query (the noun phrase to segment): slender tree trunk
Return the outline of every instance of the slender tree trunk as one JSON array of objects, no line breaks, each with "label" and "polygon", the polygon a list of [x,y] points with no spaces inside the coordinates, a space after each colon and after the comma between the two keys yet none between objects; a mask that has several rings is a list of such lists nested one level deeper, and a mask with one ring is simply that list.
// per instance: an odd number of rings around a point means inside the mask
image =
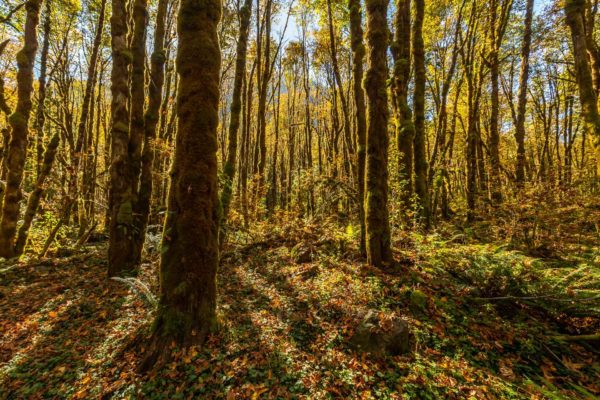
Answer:
[{"label": "slender tree trunk", "polygon": [[103,33],[105,16],[106,0],[102,0],[91,54],[81,114],[78,129],[78,139],[84,142],[82,152],[84,156],[83,178],[82,189],[84,202],[80,220],[80,229],[79,236],[83,235],[92,216],[85,211],[89,209],[90,194],[89,191],[94,189],[91,181],[91,173],[88,169],[90,160],[90,139],[93,137],[91,131],[93,119],[93,97],[94,89],[97,79],[97,74],[96,70]]},{"label": "slender tree trunk", "polygon": [[42,167],[38,174],[34,189],[29,196],[26,210],[23,218],[23,222],[18,231],[18,235],[15,245],[15,255],[18,256],[22,255],[25,247],[32,222],[37,212],[44,191],[46,179],[50,174],[56,155],[60,140],[58,131],[55,132],[46,149],[43,160]]},{"label": "slender tree trunk", "polygon": [[365,48],[363,40],[362,17],[361,3],[360,0],[349,0],[350,18],[350,30],[351,40],[353,75],[353,91],[355,107],[355,125],[357,145],[357,165],[358,203],[360,226],[360,248],[361,254],[366,255],[365,209],[364,206],[365,182],[366,144],[366,116],[365,93],[362,85],[363,77],[363,66],[365,54]]},{"label": "slender tree trunk", "polygon": [[523,42],[521,52],[521,66],[519,82],[518,104],[517,109],[517,123],[515,135],[517,146],[517,158],[516,177],[517,183],[521,188],[525,181],[525,165],[526,161],[525,146],[525,122],[527,99],[527,91],[529,75],[529,63],[531,44],[534,0],[527,0],[524,33]]},{"label": "slender tree trunk", "polygon": [[222,208],[221,229],[221,235],[220,239],[222,244],[225,238],[225,232],[223,229],[227,220],[233,189],[233,181],[235,174],[235,167],[237,155],[238,137],[242,107],[242,89],[244,78],[246,71],[247,48],[249,33],[250,21],[252,13],[252,0],[246,0],[240,11],[240,27],[236,52],[236,60],[233,91],[231,107],[231,116],[229,122],[227,159],[223,169],[224,181],[220,199]]},{"label": "slender tree trunk", "polygon": [[426,140],[425,123],[425,86],[426,82],[425,67],[425,54],[423,36],[424,11],[425,5],[424,0],[415,0],[415,18],[413,24],[413,59],[415,74],[414,103],[415,112],[414,117],[415,134],[414,141],[415,192],[418,198],[420,221],[427,229],[430,223],[430,200],[429,202],[427,155],[425,144]]},{"label": "slender tree trunk", "polygon": [[366,241],[368,263],[379,268],[392,260],[388,207],[388,148],[389,142],[387,129],[389,114],[386,84],[388,73],[386,56],[387,52],[389,33],[387,23],[387,16],[388,0],[366,0],[368,57],[369,65],[365,82],[365,87],[368,100],[367,115],[367,143],[365,204],[366,210]]},{"label": "slender tree trunk", "polygon": [[153,175],[157,134],[156,129],[159,119],[159,113],[161,105],[164,80],[164,68],[166,59],[165,44],[165,29],[168,0],[159,0],[156,19],[156,25],[154,35],[154,46],[151,58],[148,107],[144,115],[144,141],[141,159],[141,170],[135,217],[136,221],[134,249],[132,262],[136,265],[141,264],[142,253],[150,212],[150,205],[153,189]]},{"label": "slender tree trunk", "polygon": [[[344,142],[351,160],[353,157],[354,151],[352,143],[351,134],[349,113],[348,104],[344,91],[343,84],[339,68],[337,49],[334,31],[332,11],[331,0],[327,0],[328,22],[330,45],[331,58],[334,76],[342,110],[344,125],[343,127],[344,131]],[[349,160],[346,160],[346,172],[350,172]]]},{"label": "slender tree trunk", "polygon": [[47,63],[50,43],[51,23],[52,14],[51,1],[46,2],[44,25],[43,26],[44,35],[41,54],[40,65],[40,73],[38,83],[38,104],[35,122],[36,136],[36,176],[39,176],[42,167],[44,154],[44,132],[45,116],[44,112],[47,84]]},{"label": "slender tree trunk", "polygon": [[161,293],[149,351],[143,367],[151,367],[158,357],[169,354],[172,341],[183,345],[202,344],[210,331],[216,327],[216,276],[219,260],[219,208],[217,170],[217,139],[220,65],[221,57],[217,29],[221,13],[221,0],[181,0],[178,18],[178,39],[177,69],[180,81],[177,103],[178,125],[174,160],[171,175],[168,211],[163,238],[160,277]]},{"label": "slender tree trunk", "polygon": [[25,4],[26,18],[24,33],[24,45],[17,55],[17,103],[15,111],[9,116],[9,123],[12,130],[11,138],[8,148],[7,165],[8,169],[6,187],[2,209],[2,216],[0,224],[0,256],[8,258],[15,255],[14,243],[21,199],[22,195],[21,186],[27,153],[29,129],[29,121],[32,105],[31,95],[33,91],[34,66],[36,53],[38,47],[37,36],[37,26],[39,22],[39,13],[42,0],[30,0]]},{"label": "slender tree trunk", "polygon": [[410,207],[413,190],[413,142],[415,134],[415,127],[413,123],[411,110],[408,103],[408,94],[411,66],[411,56],[410,52],[411,42],[411,0],[397,0],[397,12],[395,22],[395,36],[392,48],[392,54],[394,59],[393,82],[393,95],[396,125],[396,141],[398,149],[398,173],[400,181],[404,184],[401,196],[402,205],[406,208]]}]

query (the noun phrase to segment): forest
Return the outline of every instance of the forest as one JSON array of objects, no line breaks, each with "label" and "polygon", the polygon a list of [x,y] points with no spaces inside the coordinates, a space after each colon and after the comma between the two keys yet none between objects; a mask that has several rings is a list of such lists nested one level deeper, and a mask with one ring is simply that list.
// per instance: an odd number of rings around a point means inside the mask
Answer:
[{"label": "forest", "polygon": [[0,399],[600,399],[600,0],[0,0]]}]

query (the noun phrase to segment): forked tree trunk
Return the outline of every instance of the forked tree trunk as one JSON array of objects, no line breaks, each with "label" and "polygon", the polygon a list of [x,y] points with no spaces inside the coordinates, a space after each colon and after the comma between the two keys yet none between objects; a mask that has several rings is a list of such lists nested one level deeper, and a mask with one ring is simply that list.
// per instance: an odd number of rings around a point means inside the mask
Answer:
[{"label": "forked tree trunk", "polygon": [[365,83],[365,87],[368,100],[367,113],[367,142],[365,206],[366,210],[366,241],[368,264],[379,267],[392,260],[392,256],[390,244],[390,231],[388,209],[388,148],[389,142],[387,129],[389,116],[386,84],[388,73],[386,56],[387,52],[389,31],[387,24],[387,16],[388,0],[366,0],[367,21],[368,67]]}]

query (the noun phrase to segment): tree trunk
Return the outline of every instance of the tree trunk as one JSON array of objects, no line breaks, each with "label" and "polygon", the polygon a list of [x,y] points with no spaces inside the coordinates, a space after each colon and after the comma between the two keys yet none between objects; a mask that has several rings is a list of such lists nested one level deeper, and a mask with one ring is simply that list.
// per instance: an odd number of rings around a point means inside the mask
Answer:
[{"label": "tree trunk", "polygon": [[12,258],[15,254],[14,243],[21,199],[22,195],[21,186],[27,153],[29,128],[29,121],[32,105],[31,95],[33,90],[34,67],[36,52],[38,47],[37,36],[37,26],[39,22],[39,13],[42,0],[29,0],[25,6],[27,12],[24,33],[24,45],[17,55],[17,103],[15,111],[9,116],[9,123],[12,130],[12,134],[8,149],[7,165],[8,169],[6,186],[2,208],[2,218],[0,224],[0,257]]},{"label": "tree trunk", "polygon": [[415,134],[415,127],[412,120],[412,112],[408,103],[408,94],[411,66],[410,42],[411,38],[411,0],[397,0],[397,12],[395,22],[395,36],[392,48],[392,53],[394,60],[393,83],[393,95],[396,125],[396,141],[398,149],[398,171],[400,182],[404,183],[401,195],[402,204],[406,208],[410,207],[413,190],[413,142]]},{"label": "tree trunk", "polygon": [[44,132],[45,116],[44,111],[46,95],[47,77],[47,63],[50,43],[51,23],[52,14],[51,6],[52,2],[47,0],[46,4],[44,25],[43,26],[44,35],[41,54],[40,65],[40,73],[38,83],[38,103],[35,122],[36,136],[36,177],[39,176],[42,167],[44,154]]},{"label": "tree trunk", "polygon": [[34,189],[29,196],[26,210],[23,219],[23,224],[20,226],[15,246],[15,255],[18,256],[22,255],[25,247],[32,222],[37,212],[44,191],[46,179],[50,174],[56,155],[60,140],[58,130],[53,136],[46,149],[43,160],[42,167],[39,172]]},{"label": "tree trunk", "polygon": [[221,57],[217,29],[221,13],[221,0],[181,0],[179,9],[177,69],[180,80],[177,102],[178,125],[174,161],[172,167],[168,209],[163,238],[160,277],[161,293],[149,351],[143,366],[147,368],[153,365],[157,358],[167,354],[170,350],[168,345],[173,342],[183,345],[202,344],[210,331],[216,327],[216,276],[219,260],[219,210],[217,168],[217,139],[220,65]]},{"label": "tree trunk", "polygon": [[600,173],[600,115],[598,109],[597,98],[593,83],[592,75],[586,52],[587,51],[584,24],[585,0],[565,0],[565,8],[566,22],[570,29],[573,47],[573,54],[575,62],[577,82],[579,89],[582,112],[585,122],[586,128],[591,135],[597,156],[597,169]]},{"label": "tree trunk", "polygon": [[415,74],[414,101],[414,125],[415,129],[414,144],[415,191],[418,198],[418,202],[420,221],[427,229],[430,223],[430,208],[428,184],[427,152],[425,146],[426,137],[425,126],[425,86],[426,82],[425,67],[425,54],[423,36],[424,8],[425,8],[424,0],[415,0],[415,18],[413,24],[413,58]]},{"label": "tree trunk", "polygon": [[126,239],[133,234],[133,215],[132,190],[129,179],[129,114],[128,105],[129,101],[128,70],[131,57],[127,45],[127,37],[128,31],[127,22],[128,18],[125,5],[125,0],[112,0],[111,34],[112,38],[112,56],[113,66],[111,80],[112,103],[111,108],[112,121],[111,140],[110,195],[109,206],[111,210],[110,221],[110,231],[108,257],[109,261],[108,272],[109,276],[118,276],[136,267],[132,265],[124,265],[125,257],[132,253],[131,240]]},{"label": "tree trunk", "polygon": [[221,229],[221,243],[225,238],[225,233],[223,229],[227,220],[233,190],[233,181],[235,174],[235,168],[237,155],[238,137],[242,107],[242,87],[246,70],[247,48],[249,33],[250,21],[252,13],[252,0],[246,0],[240,11],[240,27],[236,52],[236,60],[231,110],[228,133],[228,143],[227,160],[223,168],[224,181],[220,199],[222,208]]},{"label": "tree trunk", "polygon": [[387,16],[388,0],[366,0],[367,20],[367,37],[369,66],[365,82],[365,87],[368,100],[367,115],[368,120],[367,127],[366,188],[365,200],[366,214],[366,241],[368,264],[378,267],[393,260],[390,245],[390,231],[388,209],[388,148],[389,142],[387,128],[389,115],[386,83],[388,75],[387,62],[386,58],[389,33],[387,23]]},{"label": "tree trunk", "polygon": [[352,51],[353,81],[353,92],[354,96],[356,125],[357,154],[358,158],[357,163],[358,206],[359,210],[360,230],[360,248],[361,254],[366,255],[365,211],[364,204],[365,182],[366,142],[366,117],[365,94],[362,84],[363,78],[363,67],[365,52],[365,47],[363,41],[362,16],[361,4],[360,0],[349,0],[351,47]]},{"label": "tree trunk", "polygon": [[531,45],[532,29],[532,24],[534,0],[527,0],[524,33],[523,42],[521,52],[521,66],[519,82],[518,104],[517,109],[517,123],[515,135],[517,146],[517,158],[516,177],[517,185],[521,187],[525,181],[525,165],[526,161],[525,146],[525,119],[527,100],[527,91],[529,75],[529,62]]},{"label": "tree trunk", "polygon": [[150,80],[148,89],[149,95],[148,107],[144,115],[144,142],[141,159],[141,168],[135,218],[136,223],[135,230],[134,250],[132,262],[136,265],[141,264],[142,253],[150,211],[150,205],[153,189],[153,175],[156,146],[156,129],[159,119],[159,113],[161,105],[164,80],[164,70],[166,58],[165,45],[165,26],[168,0],[159,0],[156,19],[156,25],[154,35],[154,46],[151,58]]}]

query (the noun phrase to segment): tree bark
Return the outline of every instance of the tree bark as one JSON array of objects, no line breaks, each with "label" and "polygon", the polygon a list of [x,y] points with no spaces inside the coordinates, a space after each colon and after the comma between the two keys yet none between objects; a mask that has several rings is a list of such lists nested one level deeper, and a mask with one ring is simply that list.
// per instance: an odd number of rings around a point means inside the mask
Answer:
[{"label": "tree bark", "polygon": [[239,12],[240,16],[240,24],[236,54],[236,60],[231,108],[231,115],[229,123],[227,160],[223,168],[224,181],[220,199],[222,208],[221,231],[220,241],[223,242],[225,237],[225,233],[223,229],[227,220],[233,189],[233,180],[236,172],[235,168],[237,155],[238,137],[242,107],[242,87],[246,71],[247,49],[250,23],[252,12],[252,0],[246,0]]},{"label": "tree bark", "polygon": [[165,46],[166,19],[168,0],[159,0],[156,19],[156,25],[154,35],[154,46],[151,58],[150,79],[148,90],[149,98],[148,107],[144,115],[144,141],[141,159],[141,170],[137,200],[135,220],[136,221],[133,258],[132,262],[136,265],[140,265],[150,211],[150,205],[153,189],[153,175],[157,134],[156,130],[159,119],[159,114],[162,101],[166,55]]},{"label": "tree bark", "polygon": [[365,87],[368,100],[367,113],[367,141],[365,205],[366,209],[366,242],[368,263],[379,268],[385,263],[392,261],[388,207],[388,150],[389,142],[387,128],[389,115],[386,83],[388,75],[387,58],[388,37],[389,33],[387,23],[388,0],[366,0],[368,57],[369,65],[365,82]]},{"label": "tree bark", "polygon": [[168,210],[163,237],[160,277],[161,293],[149,352],[142,367],[151,367],[156,359],[169,351],[169,344],[173,342],[183,345],[202,344],[208,335],[216,326],[216,276],[219,260],[219,210],[217,168],[217,139],[220,65],[221,57],[217,29],[221,13],[221,0],[182,0],[179,7],[177,69],[180,80],[177,102],[178,125],[174,161],[172,166]]},{"label": "tree bark", "polygon": [[414,144],[415,193],[418,197],[418,210],[420,222],[427,229],[430,223],[430,208],[428,182],[428,167],[427,154],[425,146],[426,137],[425,126],[425,86],[426,82],[425,67],[425,53],[423,35],[424,9],[425,5],[424,0],[415,0],[415,18],[413,22],[413,59],[415,74],[414,101],[414,125],[415,129]]},{"label": "tree bark", "polygon": [[14,243],[21,199],[22,195],[21,186],[27,153],[29,128],[29,122],[32,106],[31,96],[33,89],[34,66],[36,53],[38,47],[37,36],[37,28],[39,21],[39,13],[42,0],[30,0],[25,4],[26,12],[26,18],[24,34],[24,45],[17,55],[17,103],[15,111],[9,116],[9,123],[12,130],[11,140],[8,146],[8,156],[7,163],[8,169],[6,187],[2,209],[2,218],[0,224],[0,256],[8,258],[15,256]]},{"label": "tree bark", "polygon": [[521,65],[519,83],[518,103],[517,110],[517,123],[515,137],[517,144],[517,156],[516,177],[517,185],[521,187],[525,181],[525,165],[526,161],[525,146],[525,119],[527,100],[527,91],[529,75],[529,62],[531,45],[532,29],[532,24],[534,0],[527,0],[524,32],[523,41],[521,52]]},{"label": "tree bark", "polygon": [[361,254],[366,255],[365,209],[364,205],[365,183],[366,141],[366,116],[365,93],[362,85],[363,77],[363,66],[365,54],[365,47],[363,41],[362,16],[361,4],[360,0],[349,0],[351,47],[352,51],[353,81],[353,91],[355,107],[357,151],[357,170],[358,202],[360,225],[360,248]]},{"label": "tree bark", "polygon": [[111,34],[112,38],[112,56],[113,66],[111,78],[111,88],[112,96],[111,113],[112,117],[111,140],[110,195],[109,206],[111,211],[110,220],[110,231],[108,257],[109,261],[108,272],[109,276],[117,276],[134,269],[135,265],[124,265],[123,258],[132,253],[131,242],[125,238],[132,235],[133,225],[133,215],[132,190],[129,179],[129,98],[128,73],[131,54],[128,49],[127,42],[128,29],[127,24],[128,18],[124,0],[112,0]]},{"label": "tree bark", "polygon": [[587,56],[586,39],[585,35],[584,22],[585,0],[566,0],[564,8],[566,17],[566,22],[570,29],[573,47],[573,54],[575,62],[577,82],[579,89],[580,101],[582,108],[582,113],[585,121],[586,127],[592,138],[597,157],[597,171],[600,172],[600,115],[598,110],[597,97],[594,88],[591,70]]},{"label": "tree bark", "polygon": [[413,190],[413,142],[415,134],[415,128],[412,118],[412,111],[408,103],[408,95],[411,67],[411,0],[397,0],[397,12],[395,20],[395,37],[392,46],[392,54],[394,59],[393,82],[392,86],[396,124],[396,141],[398,149],[398,173],[400,181],[404,183],[401,198],[402,203],[405,208],[410,207]]}]

